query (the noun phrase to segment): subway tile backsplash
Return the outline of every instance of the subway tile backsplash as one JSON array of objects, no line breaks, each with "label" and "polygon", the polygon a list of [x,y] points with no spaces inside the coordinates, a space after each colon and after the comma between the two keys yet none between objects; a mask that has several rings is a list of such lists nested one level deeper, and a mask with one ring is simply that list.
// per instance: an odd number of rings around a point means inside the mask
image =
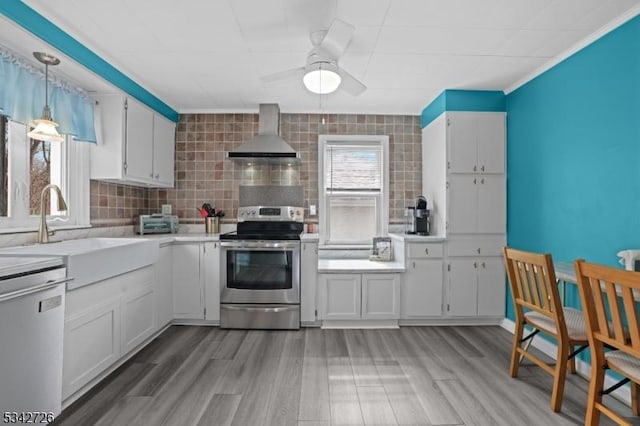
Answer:
[{"label": "subway tile backsplash", "polygon": [[388,135],[390,143],[390,223],[402,223],[404,204],[411,204],[420,193],[421,183],[421,133],[420,116],[335,114],[281,114],[280,134],[301,156],[301,163],[296,167],[259,165],[247,166],[225,159],[225,153],[253,137],[258,132],[258,114],[181,114],[176,133],[175,175],[175,189],[145,189],[94,181],[91,182],[91,223],[113,225],[118,221],[129,225],[134,215],[161,211],[161,204],[171,204],[182,223],[200,223],[201,219],[196,209],[207,201],[217,209],[225,211],[227,220],[236,219],[239,184],[275,184],[280,185],[301,184],[304,189],[305,217],[309,217],[309,204],[318,205],[318,134],[360,135]]}]

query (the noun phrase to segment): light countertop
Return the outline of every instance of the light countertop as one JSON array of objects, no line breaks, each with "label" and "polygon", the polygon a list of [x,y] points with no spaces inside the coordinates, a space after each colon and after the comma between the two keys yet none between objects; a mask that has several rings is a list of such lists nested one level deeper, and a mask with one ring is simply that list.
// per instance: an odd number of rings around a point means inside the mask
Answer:
[{"label": "light countertop", "polygon": [[404,263],[393,261],[389,262],[373,261],[366,259],[319,259],[318,264],[318,273],[394,273],[405,272],[406,269]]},{"label": "light countertop", "polygon": [[426,236],[410,234],[398,233],[389,233],[389,236],[393,238],[400,239],[410,242],[443,242],[447,239],[442,236]]}]

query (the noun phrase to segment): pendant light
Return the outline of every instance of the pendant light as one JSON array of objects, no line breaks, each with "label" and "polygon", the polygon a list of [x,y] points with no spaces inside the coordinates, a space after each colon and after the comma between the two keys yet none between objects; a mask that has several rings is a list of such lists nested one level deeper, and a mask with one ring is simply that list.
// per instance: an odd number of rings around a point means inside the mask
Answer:
[{"label": "pendant light", "polygon": [[50,109],[48,105],[48,66],[54,66],[60,63],[59,59],[49,54],[42,52],[34,52],[33,54],[36,59],[45,65],[45,104],[41,119],[34,120],[36,127],[31,131],[27,135],[32,139],[48,142],[64,142],[64,137],[60,135],[56,129],[58,125],[52,118]]}]

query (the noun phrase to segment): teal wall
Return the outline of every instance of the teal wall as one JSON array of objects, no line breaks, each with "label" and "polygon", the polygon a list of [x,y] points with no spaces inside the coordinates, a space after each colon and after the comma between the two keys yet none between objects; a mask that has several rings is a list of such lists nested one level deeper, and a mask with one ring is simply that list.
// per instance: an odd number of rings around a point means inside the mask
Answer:
[{"label": "teal wall", "polygon": [[[578,258],[610,265],[618,265],[616,253],[625,248],[640,248],[640,17],[639,15],[506,96],[507,120],[508,215],[507,238],[509,245],[526,250],[551,253],[555,260],[571,261]],[[570,291],[568,303],[579,307],[577,291]],[[507,318],[514,319],[512,305],[508,302]]]},{"label": "teal wall", "polygon": [[446,89],[426,107],[423,110],[421,116],[421,128],[425,127],[439,116],[446,111],[469,111],[492,112],[502,112],[506,111],[506,99],[504,93],[500,91],[472,90],[458,90]]},{"label": "teal wall", "polygon": [[0,13],[37,37],[41,39],[59,51],[74,59],[78,63],[83,65],[88,69],[148,106],[172,121],[177,122],[179,117],[177,112],[158,98],[97,55],[51,22],[19,0],[0,0]]}]

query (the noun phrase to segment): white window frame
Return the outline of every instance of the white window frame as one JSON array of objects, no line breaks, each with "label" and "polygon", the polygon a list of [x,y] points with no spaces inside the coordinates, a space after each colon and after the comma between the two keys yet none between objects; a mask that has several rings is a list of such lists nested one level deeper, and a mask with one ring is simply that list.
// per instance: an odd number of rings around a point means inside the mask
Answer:
[{"label": "white window frame", "polygon": [[[52,145],[52,152],[59,151],[52,156],[52,162],[60,162],[62,166],[62,172],[60,177],[54,176],[51,182],[61,187],[63,195],[69,209],[66,213],[58,214],[55,194],[49,194],[50,210],[53,214],[47,216],[47,221],[51,230],[82,228],[90,227],[90,150],[90,143],[74,141],[71,136],[66,136],[63,144],[56,146]],[[7,124],[7,130],[9,135],[7,147],[9,152],[8,163],[9,185],[8,190],[8,216],[0,218],[0,234],[4,233],[27,232],[37,230],[39,225],[39,215],[29,215],[29,189],[30,177],[29,150],[30,140],[27,134],[29,126],[9,120]]]},{"label": "white window frame", "polygon": [[389,212],[389,139],[388,135],[318,135],[318,173],[319,219],[319,228],[320,246],[327,248],[334,246],[340,248],[366,248],[371,247],[372,242],[353,243],[342,241],[329,241],[330,229],[330,221],[328,215],[328,200],[333,196],[327,193],[325,182],[325,150],[327,145],[344,143],[345,145],[354,144],[376,144],[381,147],[382,157],[381,177],[382,187],[379,195],[374,195],[363,192],[336,193],[335,196],[350,196],[366,198],[378,198],[380,208],[377,214],[377,236],[386,236],[388,232]]}]

